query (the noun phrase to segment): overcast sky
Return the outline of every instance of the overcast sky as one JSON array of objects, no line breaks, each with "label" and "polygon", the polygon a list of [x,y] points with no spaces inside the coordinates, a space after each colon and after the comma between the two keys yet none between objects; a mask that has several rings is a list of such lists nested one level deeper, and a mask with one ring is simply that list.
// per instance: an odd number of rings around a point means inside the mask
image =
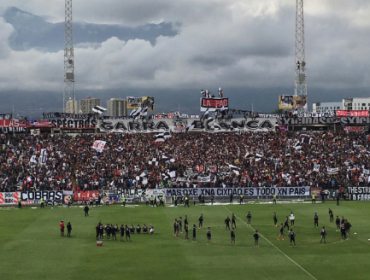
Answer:
[{"label": "overcast sky", "polygon": [[[116,38],[111,38],[97,47],[92,43],[90,48],[88,43],[75,48],[76,89],[162,88],[216,88],[238,87],[273,88],[280,87],[289,88],[294,86],[295,0],[110,0],[78,0],[73,3],[73,15],[75,21],[98,23],[113,23],[128,26],[138,26],[148,23],[171,22],[178,26],[178,35],[171,37],[159,37],[154,46],[143,40],[120,41]],[[313,88],[333,89],[369,87],[370,1],[366,0],[311,0],[305,2],[306,57],[308,89]],[[63,52],[47,53],[39,50],[13,51],[9,45],[9,38],[15,30],[0,17],[0,91],[12,89],[25,90],[50,90],[59,92],[63,91]],[[10,5],[20,9],[43,17],[52,22],[60,22],[64,20],[64,0],[0,0],[0,12]]]}]

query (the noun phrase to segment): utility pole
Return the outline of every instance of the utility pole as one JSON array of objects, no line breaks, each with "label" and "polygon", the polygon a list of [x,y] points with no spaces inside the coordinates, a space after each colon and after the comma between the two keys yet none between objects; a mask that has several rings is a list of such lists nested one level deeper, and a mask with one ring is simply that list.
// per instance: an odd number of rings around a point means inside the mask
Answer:
[{"label": "utility pole", "polygon": [[294,97],[300,97],[301,103],[303,99],[305,102],[304,106],[300,107],[298,110],[307,111],[307,95],[306,72],[305,47],[304,19],[304,0],[296,0],[296,19],[295,42],[295,88]]},{"label": "utility pole", "polygon": [[76,110],[75,86],[74,59],[73,36],[73,21],[72,4],[72,0],[65,0],[65,37],[64,60],[64,84],[63,107],[63,112],[66,112],[66,105],[69,100],[69,108],[68,113],[77,113]]}]

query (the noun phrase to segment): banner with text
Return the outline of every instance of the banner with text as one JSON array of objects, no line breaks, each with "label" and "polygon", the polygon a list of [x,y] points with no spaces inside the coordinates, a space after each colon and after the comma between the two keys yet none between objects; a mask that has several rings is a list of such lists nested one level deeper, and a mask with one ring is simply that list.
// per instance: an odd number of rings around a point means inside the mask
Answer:
[{"label": "banner with text", "polygon": [[126,120],[101,120],[98,125],[101,132],[112,133],[158,133],[166,131],[175,133],[178,132],[185,132],[188,124],[192,126],[191,132],[207,132],[211,133],[218,132],[236,132],[240,131],[244,132],[251,131],[275,131],[276,123],[276,118],[259,118],[246,120],[243,118],[237,118],[230,121],[223,120],[221,119],[217,121],[217,127],[214,123],[213,119],[207,120],[194,119],[182,120],[173,119],[140,121]]},{"label": "banner with text", "polygon": [[271,196],[275,194],[278,196],[285,196],[289,197],[300,196],[310,196],[310,186],[305,187],[282,187],[260,188],[188,188],[170,189],[166,189],[166,196],[168,197],[176,195],[177,196],[193,196],[197,197],[200,195],[204,195],[206,198],[212,195],[215,197],[224,197],[232,195],[236,198],[242,194],[245,198],[251,197],[264,196]]},{"label": "banner with text", "polygon": [[349,200],[362,201],[369,201],[370,199],[370,187],[348,187]]},{"label": "banner with text", "polygon": [[217,109],[221,109],[222,107],[226,109],[228,109],[229,104],[228,102],[228,98],[201,98],[200,100],[201,102],[200,107],[202,112],[206,111],[207,109],[210,111],[214,111]]}]

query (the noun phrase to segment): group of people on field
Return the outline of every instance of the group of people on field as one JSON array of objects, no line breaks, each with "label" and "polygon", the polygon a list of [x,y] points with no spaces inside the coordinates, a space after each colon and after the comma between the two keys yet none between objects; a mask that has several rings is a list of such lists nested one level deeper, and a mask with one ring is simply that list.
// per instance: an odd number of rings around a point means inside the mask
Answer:
[{"label": "group of people on field", "polygon": [[96,240],[104,240],[104,236],[105,236],[106,240],[118,241],[117,239],[117,235],[120,234],[120,241],[124,241],[124,236],[126,236],[126,241],[132,242],[131,241],[131,234],[142,234],[140,233],[153,235],[154,233],[154,227],[151,223],[148,228],[145,223],[142,228],[139,223],[135,228],[134,225],[129,226],[127,225],[121,224],[121,226],[118,226],[118,224],[106,224],[105,227],[101,221],[99,221],[99,222],[96,226]]},{"label": "group of people on field", "polygon": [[[278,241],[285,241],[285,236],[284,229],[288,228],[288,236],[290,240],[290,246],[296,246],[296,242],[295,238],[297,234],[293,229],[295,225],[295,217],[292,211],[288,217],[287,215],[283,223],[281,223],[279,229],[279,235],[277,238]],[[180,232],[182,234],[184,229],[185,233],[185,239],[189,241],[189,224],[187,215],[185,215],[184,221],[182,217],[175,219],[173,224],[174,232],[174,236],[178,237]],[[351,224],[343,216],[341,221],[337,215],[335,220],[337,231],[341,231],[341,240],[343,241],[350,238],[350,232]],[[231,218],[228,215],[224,221],[226,230],[230,230],[231,244],[235,246],[235,240],[236,236],[235,231],[237,227],[236,224],[237,217],[233,212]],[[320,243],[326,243],[327,231],[324,225],[320,232]],[[254,241],[254,247],[259,247],[258,242],[260,235],[257,229],[253,235]],[[204,216],[201,214],[198,219],[198,230],[203,229]],[[252,216],[249,211],[246,216],[246,222],[244,222],[247,226],[251,227]],[[192,229],[193,236],[191,241],[196,242],[197,232],[196,233],[197,228],[196,224],[193,224]],[[207,240],[207,244],[211,244],[211,227],[208,227],[206,232]],[[320,220],[316,212],[313,219],[314,221],[314,227],[318,228],[319,226],[318,221]],[[278,227],[278,222],[277,213],[274,211],[273,216],[274,227]],[[329,214],[330,222],[334,222],[334,217],[333,210],[329,208]]]}]

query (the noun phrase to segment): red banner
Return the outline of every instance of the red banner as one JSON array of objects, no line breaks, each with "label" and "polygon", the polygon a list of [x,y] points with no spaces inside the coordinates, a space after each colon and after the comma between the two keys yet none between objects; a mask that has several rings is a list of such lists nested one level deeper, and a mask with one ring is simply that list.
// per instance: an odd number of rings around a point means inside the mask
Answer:
[{"label": "red banner", "polygon": [[[201,98],[201,111],[205,111],[207,108],[212,109],[216,109],[224,107],[224,108],[228,109],[228,98]],[[215,110],[210,110],[213,111]]]},{"label": "red banner", "polygon": [[76,201],[90,201],[90,199],[91,197],[94,201],[97,196],[98,198],[99,192],[100,191],[75,191],[74,194],[73,200]]},{"label": "red banner", "polygon": [[36,128],[45,127],[49,127],[49,128],[53,126],[50,120],[37,120],[32,123],[30,121],[29,126],[33,128],[33,127]]},{"label": "red banner", "polygon": [[355,117],[369,117],[369,111],[356,111],[336,110],[336,116],[341,117],[348,117],[346,116]]},{"label": "red banner", "polygon": [[14,119],[12,120],[0,120],[0,127],[27,127],[27,121],[23,120],[20,120]]},{"label": "red banner", "polygon": [[365,127],[363,126],[348,126],[343,129],[346,130],[348,132],[361,132],[365,130]]}]

